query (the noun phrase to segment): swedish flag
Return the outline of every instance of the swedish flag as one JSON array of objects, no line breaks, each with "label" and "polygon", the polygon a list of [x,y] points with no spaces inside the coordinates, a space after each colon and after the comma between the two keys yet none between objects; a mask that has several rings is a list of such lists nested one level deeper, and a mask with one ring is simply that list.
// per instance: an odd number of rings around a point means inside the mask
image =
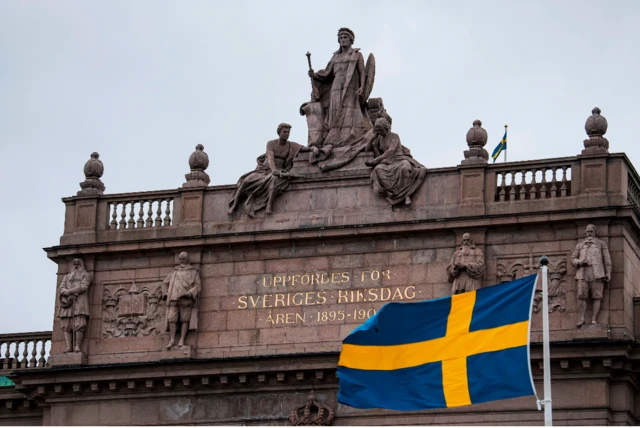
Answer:
[{"label": "swedish flag", "polygon": [[444,298],[414,303],[388,303],[375,315],[344,339],[337,371],[339,378],[338,402],[357,408],[382,408],[405,411],[454,407],[534,394],[529,355],[529,330],[531,310],[535,288],[536,274],[514,281]]},{"label": "swedish flag", "polygon": [[503,137],[494,150],[492,154],[493,161],[495,164],[495,162],[503,150],[506,151],[507,149],[507,125],[505,125],[505,132]]}]

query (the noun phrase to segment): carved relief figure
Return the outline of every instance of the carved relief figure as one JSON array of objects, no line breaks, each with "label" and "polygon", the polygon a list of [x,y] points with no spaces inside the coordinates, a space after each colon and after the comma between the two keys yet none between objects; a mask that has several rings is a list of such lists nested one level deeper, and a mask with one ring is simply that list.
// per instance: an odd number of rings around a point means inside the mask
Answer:
[{"label": "carved relief figure", "polygon": [[92,281],[91,275],[87,272],[81,259],[74,259],[72,263],[72,271],[68,274],[64,276],[58,292],[60,305],[58,312],[66,344],[66,348],[64,352],[81,352],[81,346],[89,315],[88,291]]},{"label": "carved relief figure", "polygon": [[593,303],[593,307],[592,324],[597,324],[597,316],[599,312],[603,295],[604,283],[610,281],[612,264],[609,251],[605,242],[597,238],[597,233],[594,225],[588,225],[586,228],[586,238],[578,242],[572,256],[572,265],[577,268],[575,279],[577,282],[577,294],[579,306],[579,320],[576,327],[581,327],[584,323],[587,299],[591,296]]},{"label": "carved relief figure", "polygon": [[200,271],[189,264],[189,258],[188,253],[182,252],[179,257],[180,264],[167,276],[163,282],[165,289],[163,293],[167,300],[166,315],[166,327],[170,333],[170,340],[166,347],[168,350],[174,345],[178,322],[180,322],[180,338],[178,344],[179,348],[183,346],[188,330],[197,330],[198,322],[198,297],[201,290],[201,284]]},{"label": "carved relief figure", "polygon": [[293,166],[293,160],[298,153],[311,151],[317,156],[319,152],[317,147],[305,147],[288,140],[290,133],[291,125],[282,122],[277,129],[279,139],[268,141],[266,148],[266,153],[258,157],[256,169],[240,177],[234,193],[230,199],[228,214],[232,215],[240,202],[244,201],[243,205],[245,210],[250,217],[255,217],[255,212],[266,207],[266,214],[271,214],[273,201],[275,197],[284,192],[289,185],[290,171]]},{"label": "carved relief figure", "polygon": [[453,255],[451,262],[447,268],[448,280],[452,285],[452,295],[475,290],[481,288],[485,267],[483,252],[473,244],[469,233],[464,233],[462,239],[462,245]]},{"label": "carved relief figure", "polygon": [[367,148],[373,151],[376,157],[372,160],[365,162],[367,166],[374,167],[371,177],[374,191],[379,194],[384,195],[390,204],[395,205],[403,202],[408,206],[411,202],[411,196],[424,181],[426,174],[426,168],[412,157],[409,150],[401,144],[398,135],[390,131],[390,124],[384,117],[376,120],[374,129],[376,134]]},{"label": "carved relief figure", "polygon": [[373,84],[373,77],[375,72],[374,59],[370,55],[366,69],[363,56],[359,49],[351,47],[355,40],[354,32],[347,28],[340,28],[338,32],[339,49],[333,55],[326,68],[314,73],[309,60],[310,69],[308,73],[312,80],[312,102],[302,106],[301,111],[307,116],[310,128],[310,132],[314,124],[321,125],[323,132],[309,135],[315,140],[309,144],[322,144],[337,147],[350,144],[354,141],[363,136],[366,131],[371,128],[371,122],[366,116],[364,105],[370,95]]}]

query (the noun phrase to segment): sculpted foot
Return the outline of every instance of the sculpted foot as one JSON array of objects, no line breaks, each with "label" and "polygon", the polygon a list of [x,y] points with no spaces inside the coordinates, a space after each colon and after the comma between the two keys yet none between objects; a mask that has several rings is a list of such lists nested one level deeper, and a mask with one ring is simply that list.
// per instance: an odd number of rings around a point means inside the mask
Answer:
[{"label": "sculpted foot", "polygon": [[181,340],[178,344],[178,348],[180,348],[184,347],[184,344]]},{"label": "sculpted foot", "polygon": [[81,352],[81,348],[80,350],[79,346],[76,346],[74,350],[74,352],[78,353]]},{"label": "sculpted foot", "polygon": [[166,349],[170,349],[174,344],[174,340],[173,339],[167,344]]},{"label": "sculpted foot", "polygon": [[269,206],[267,206],[266,211],[265,209],[266,215],[271,215],[272,213],[272,208]]},{"label": "sculpted foot", "polygon": [[410,205],[411,203],[411,199],[410,197],[406,197],[405,200],[405,205]]},{"label": "sculpted foot", "polygon": [[583,322],[585,321],[581,320],[577,323],[576,327],[579,328],[585,323]]},{"label": "sculpted foot", "polygon": [[597,324],[597,321],[596,320],[592,320],[591,324]]}]

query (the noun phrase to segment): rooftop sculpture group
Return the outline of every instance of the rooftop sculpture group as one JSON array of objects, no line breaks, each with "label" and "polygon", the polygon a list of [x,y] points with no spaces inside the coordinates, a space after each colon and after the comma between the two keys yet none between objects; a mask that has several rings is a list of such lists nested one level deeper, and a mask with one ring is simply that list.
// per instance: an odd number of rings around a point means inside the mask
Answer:
[{"label": "rooftop sculpture group", "polygon": [[255,170],[244,175],[240,178],[230,199],[228,214],[232,215],[240,204],[249,217],[256,217],[256,211],[264,208],[267,215],[271,214],[274,198],[285,191],[295,174],[291,172],[294,158],[301,152],[311,152],[310,162],[318,165],[321,171],[326,172],[344,167],[363,151],[374,152],[375,158],[366,164],[372,168],[371,180],[374,192],[386,197],[390,204],[411,204],[411,197],[422,183],[426,175],[426,168],[414,159],[407,148],[401,145],[399,136],[391,131],[391,117],[387,114],[381,98],[369,99],[375,78],[375,57],[370,53],[366,63],[360,49],[353,47],[355,33],[347,28],[339,28],[338,35],[339,49],[334,53],[325,69],[315,72],[311,65],[311,54],[307,53],[312,90],[311,99],[300,107],[300,113],[306,116],[309,130],[308,147],[288,141],[291,125],[281,124],[278,128],[279,139],[267,142],[266,153],[258,158],[258,165]]}]

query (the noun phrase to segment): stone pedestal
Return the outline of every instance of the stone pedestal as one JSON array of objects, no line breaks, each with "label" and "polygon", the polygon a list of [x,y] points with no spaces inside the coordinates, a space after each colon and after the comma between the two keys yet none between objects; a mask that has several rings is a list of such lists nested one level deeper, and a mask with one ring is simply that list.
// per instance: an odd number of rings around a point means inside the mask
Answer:
[{"label": "stone pedestal", "polygon": [[67,353],[56,354],[50,357],[48,361],[48,365],[52,367],[55,366],[87,365],[87,354],[83,352],[69,352]]},{"label": "stone pedestal", "polygon": [[163,348],[161,355],[161,360],[189,359],[195,358],[195,349],[188,345],[186,345],[181,347],[175,346],[169,349]]},{"label": "stone pedestal", "polygon": [[604,324],[584,324],[581,328],[576,328],[575,333],[573,339],[575,341],[585,340],[600,339],[609,339],[610,332],[609,331],[609,326]]}]

